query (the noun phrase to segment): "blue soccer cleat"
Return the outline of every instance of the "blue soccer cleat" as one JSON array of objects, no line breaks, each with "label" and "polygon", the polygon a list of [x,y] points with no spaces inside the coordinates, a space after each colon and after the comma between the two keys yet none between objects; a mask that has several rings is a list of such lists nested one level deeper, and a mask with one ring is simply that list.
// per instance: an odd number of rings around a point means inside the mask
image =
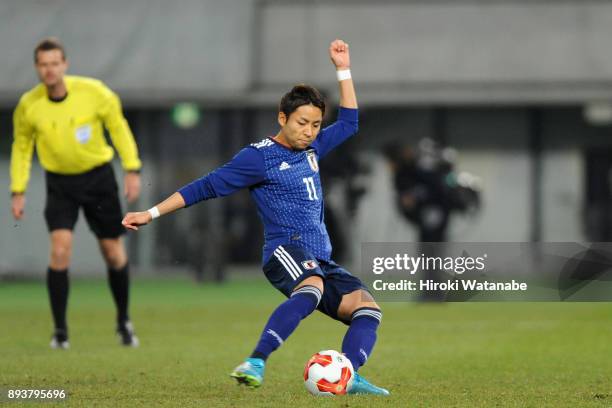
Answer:
[{"label": "blue soccer cleat", "polygon": [[373,395],[387,396],[390,394],[388,390],[374,385],[370,383],[364,378],[356,372],[354,373],[355,377],[353,383],[351,387],[348,391],[348,394],[354,395],[355,394],[359,394],[366,395],[364,394]]},{"label": "blue soccer cleat", "polygon": [[254,389],[262,385],[265,367],[265,361],[258,358],[247,358],[244,362],[234,369],[230,376],[236,379],[239,384],[243,384]]}]

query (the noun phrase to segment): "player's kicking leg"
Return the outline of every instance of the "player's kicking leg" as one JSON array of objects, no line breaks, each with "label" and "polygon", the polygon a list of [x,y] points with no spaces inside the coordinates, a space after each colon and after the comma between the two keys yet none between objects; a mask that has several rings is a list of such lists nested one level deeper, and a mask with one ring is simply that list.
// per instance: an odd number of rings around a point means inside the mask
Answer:
[{"label": "player's kicking leg", "polygon": [[[238,366],[230,375],[240,383],[255,388],[262,385],[265,367],[265,362],[269,355],[281,345],[299,325],[300,321],[312,313],[318,307],[323,291],[323,279],[319,276],[309,276],[297,285],[288,299],[279,306],[271,315],[251,356]],[[299,263],[294,264],[288,254],[285,262],[292,262],[292,264],[286,264],[292,271]]]},{"label": "player's kicking leg", "polygon": [[355,371],[355,379],[352,386],[348,391],[348,394],[367,394],[380,395],[384,396],[389,395],[389,391],[385,389],[374,385],[369,382],[356,371],[366,362],[375,344],[377,336],[376,332],[381,320],[382,316],[380,309],[370,294],[362,289],[343,295],[338,311],[338,317],[346,321],[350,321],[350,325],[343,340],[342,347],[342,352],[348,357],[352,364]]}]

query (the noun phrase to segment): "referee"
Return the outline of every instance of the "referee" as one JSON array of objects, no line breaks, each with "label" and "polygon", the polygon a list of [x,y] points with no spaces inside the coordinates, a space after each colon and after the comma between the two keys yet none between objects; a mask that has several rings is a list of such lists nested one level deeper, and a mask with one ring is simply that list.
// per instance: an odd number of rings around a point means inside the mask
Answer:
[{"label": "referee", "polygon": [[120,237],[124,232],[117,184],[111,163],[114,153],[104,137],[103,124],[109,131],[113,144],[120,155],[124,171],[124,191],[128,202],[135,202],[140,192],[140,162],[134,138],[124,117],[118,96],[97,79],[65,75],[68,65],[63,45],[56,38],[46,38],[34,49],[34,63],[41,83],[22,95],[14,113],[14,139],[11,156],[11,169],[12,214],[17,221],[24,217],[25,193],[29,179],[33,150],[35,145],[39,160],[46,173],[47,196],[44,214],[50,235],[50,259],[47,274],[47,285],[55,328],[50,345],[54,348],[69,349],[66,312],[69,289],[68,270],[72,251],[73,231],[81,207],[91,230],[98,239],[100,249],[108,268],[108,281],[117,309],[117,332],[123,345],[136,347],[139,343],[128,316],[129,275],[127,255]]}]

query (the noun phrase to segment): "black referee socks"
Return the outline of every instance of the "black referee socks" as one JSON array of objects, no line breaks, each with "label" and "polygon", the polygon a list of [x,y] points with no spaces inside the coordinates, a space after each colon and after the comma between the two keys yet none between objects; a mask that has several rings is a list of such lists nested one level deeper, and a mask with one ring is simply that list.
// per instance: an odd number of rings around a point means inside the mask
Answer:
[{"label": "black referee socks", "polygon": [[[69,289],[68,269],[62,270],[55,270],[49,267],[47,271],[47,286],[51,307],[55,328],[67,331],[66,314]],[[117,321],[118,325],[122,325],[129,320],[128,313],[129,275],[129,266],[127,265],[120,269],[108,268],[108,278],[109,284],[117,309]]]},{"label": "black referee socks", "polygon": [[49,267],[47,271],[47,285],[54,323],[56,329],[67,330],[66,317],[66,312],[69,289],[68,270],[55,270]]},{"label": "black referee socks", "polygon": [[108,280],[109,284],[117,309],[117,322],[119,326],[122,326],[125,322],[129,320],[128,313],[129,287],[129,264],[126,264],[123,268],[119,269],[108,268]]}]

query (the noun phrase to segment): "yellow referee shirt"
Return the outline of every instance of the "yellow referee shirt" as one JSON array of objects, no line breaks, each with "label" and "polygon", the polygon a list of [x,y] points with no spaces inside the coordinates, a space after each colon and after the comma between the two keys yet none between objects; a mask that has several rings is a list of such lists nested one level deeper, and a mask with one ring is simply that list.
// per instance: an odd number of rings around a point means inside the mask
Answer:
[{"label": "yellow referee shirt", "polygon": [[112,160],[114,154],[111,146],[106,142],[103,131],[103,124],[108,129],[113,143],[118,152],[125,170],[138,170],[141,166],[136,145],[130,129],[123,115],[120,101],[117,95],[100,81],[89,78],[65,75],[64,79],[67,90],[67,97],[60,102],[51,101],[48,97],[46,88],[42,83],[36,86],[22,96],[14,112],[14,138],[11,157],[11,191],[17,193],[25,192],[28,183],[34,144],[42,167],[49,172],[67,175],[81,174]]}]

